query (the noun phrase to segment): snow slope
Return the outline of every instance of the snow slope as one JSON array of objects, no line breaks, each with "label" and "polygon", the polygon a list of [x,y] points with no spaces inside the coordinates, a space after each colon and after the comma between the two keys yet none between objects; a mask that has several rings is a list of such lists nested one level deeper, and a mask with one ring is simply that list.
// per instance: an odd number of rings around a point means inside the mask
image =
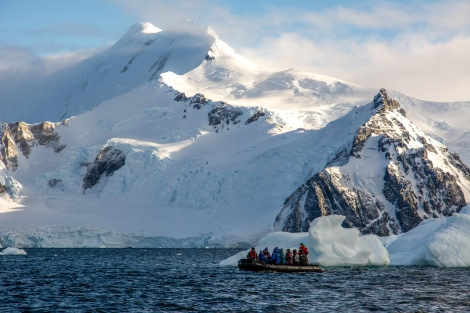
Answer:
[{"label": "snow slope", "polygon": [[[275,73],[260,69],[238,55],[211,31],[189,24],[176,30],[161,30],[147,23],[136,24],[113,46],[56,73],[42,73],[36,77],[14,76],[9,82],[5,77],[12,69],[0,73],[1,103],[12,103],[2,108],[2,119],[8,122],[23,121],[35,123],[47,120],[60,122],[55,128],[65,148],[58,153],[46,146],[36,145],[28,157],[19,154],[17,171],[0,168],[0,177],[14,177],[16,200],[2,195],[2,212],[0,216],[1,240],[12,245],[28,246],[243,246],[251,244],[272,230],[273,222],[287,196],[313,174],[322,170],[332,156],[339,152],[357,127],[357,121],[352,120],[326,126],[356,107],[369,104],[378,91],[364,88],[336,79],[293,69]],[[400,94],[409,115],[421,118],[415,124],[427,126],[427,130],[460,153],[467,152],[461,130],[468,129],[462,118],[457,118],[451,113],[455,108],[462,115],[469,111],[469,103],[439,105],[412,99]],[[83,179],[100,150],[111,145],[125,154],[125,165],[111,175],[101,177],[98,184],[89,189],[83,189]],[[352,130],[340,137],[333,127]],[[207,102],[191,97],[198,93],[204,94]],[[17,96],[19,88],[26,88],[32,92]],[[210,120],[210,116],[221,116],[219,123]],[[432,105],[435,110],[432,115],[426,108]],[[463,154],[461,159],[470,160],[470,154]]]},{"label": "snow slope", "polygon": [[189,24],[177,29],[162,31],[149,23],[140,23],[131,26],[125,35],[111,47],[79,62],[55,72],[50,73],[43,68],[28,70],[14,68],[10,68],[0,73],[0,102],[6,104],[2,109],[2,120],[7,122],[24,121],[30,123],[49,121],[57,122],[95,107],[104,101],[123,94],[144,83],[153,80],[158,79],[161,72],[170,70],[176,73],[182,74],[198,66],[214,41],[214,37],[208,34],[205,29]]}]

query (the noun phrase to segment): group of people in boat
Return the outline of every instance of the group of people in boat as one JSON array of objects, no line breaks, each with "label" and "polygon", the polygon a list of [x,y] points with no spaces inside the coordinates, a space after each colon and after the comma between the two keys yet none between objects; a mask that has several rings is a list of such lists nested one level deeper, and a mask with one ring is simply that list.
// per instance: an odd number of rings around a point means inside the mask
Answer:
[{"label": "group of people in boat", "polygon": [[283,248],[275,247],[271,255],[267,247],[263,250],[258,253],[253,246],[247,255],[247,259],[253,260],[257,260],[261,262],[279,265],[283,264],[290,265],[308,265],[308,254],[309,252],[306,246],[301,242],[298,250],[294,249],[293,250],[287,249],[285,254]]}]

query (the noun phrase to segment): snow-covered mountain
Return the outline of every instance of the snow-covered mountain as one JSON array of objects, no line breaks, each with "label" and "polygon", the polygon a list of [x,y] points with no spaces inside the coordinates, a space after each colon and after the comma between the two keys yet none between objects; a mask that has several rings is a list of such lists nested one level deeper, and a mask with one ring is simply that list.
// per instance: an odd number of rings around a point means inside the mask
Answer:
[{"label": "snow-covered mountain", "polygon": [[[11,69],[1,77],[9,77],[13,82],[4,81],[5,86],[2,90],[2,103],[6,103],[2,117],[4,121],[12,122],[21,120],[26,122],[59,121],[86,111],[95,107],[104,101],[126,93],[146,82],[157,79],[162,72],[171,71],[179,74],[183,74],[197,67],[204,58],[208,50],[214,43],[215,39],[204,30],[194,25],[188,25],[184,28],[173,30],[163,31],[149,23],[140,23],[130,27],[126,34],[111,47],[88,58],[56,72],[50,73],[44,72],[20,75],[16,73],[17,69]],[[18,97],[18,91],[22,85],[28,89],[22,95]],[[14,84],[14,88],[7,88]]]},{"label": "snow-covered mountain", "polygon": [[[23,82],[12,80],[0,94],[0,103],[9,103],[2,108],[0,180],[0,243],[4,245],[36,246],[234,246],[250,244],[271,230],[283,227],[295,231],[300,229],[289,227],[287,199],[314,177],[333,169],[332,162],[353,146],[362,148],[354,152],[355,160],[344,159],[335,169],[366,167],[370,152],[367,148],[380,136],[376,133],[356,145],[357,134],[381,115],[384,123],[388,117],[402,127],[389,138],[404,140],[408,149],[398,148],[402,156],[427,151],[428,157],[437,154],[451,163],[441,170],[456,178],[457,182],[440,189],[446,191],[457,185],[468,202],[468,184],[463,177],[464,165],[433,138],[460,154],[465,164],[470,160],[467,143],[468,127],[462,118],[470,109],[470,103],[431,103],[413,99],[392,91],[386,95],[398,99],[413,124],[393,110],[388,110],[385,118],[380,114],[381,106],[371,109],[372,105],[385,96],[375,89],[365,88],[330,77],[293,70],[273,73],[259,68],[237,54],[212,31],[189,24],[174,30],[161,30],[150,24],[136,24],[113,46],[60,71]],[[380,198],[387,208],[377,211],[381,218],[387,212],[394,217],[393,199],[381,194],[375,185],[368,196]],[[379,163],[375,163],[368,175],[384,175],[382,164],[398,162],[398,153]],[[32,92],[12,93],[25,86],[30,87]],[[437,149],[435,153],[421,147],[427,143]],[[459,211],[461,199],[447,213]],[[440,217],[447,214],[424,214],[419,217]],[[382,226],[395,233],[391,223]],[[408,230],[397,223],[397,232]],[[427,195],[429,185],[420,189]],[[11,73],[9,68],[0,77]]]},{"label": "snow-covered mountain", "polygon": [[395,99],[390,98],[383,88],[370,104],[352,111],[343,117],[331,123],[325,130],[347,124],[344,120],[356,120],[360,123],[364,122],[358,129],[348,145],[334,157],[325,169],[310,178],[288,197],[282,210],[276,219],[276,224],[281,225],[283,230],[293,232],[308,231],[310,221],[322,216],[336,214],[345,216],[344,226],[358,228],[364,233],[371,233],[383,236],[395,235],[413,229],[426,219],[450,216],[464,207],[470,197],[470,169],[461,161],[459,156],[448,151],[445,146],[428,136],[406,118],[406,113]]}]

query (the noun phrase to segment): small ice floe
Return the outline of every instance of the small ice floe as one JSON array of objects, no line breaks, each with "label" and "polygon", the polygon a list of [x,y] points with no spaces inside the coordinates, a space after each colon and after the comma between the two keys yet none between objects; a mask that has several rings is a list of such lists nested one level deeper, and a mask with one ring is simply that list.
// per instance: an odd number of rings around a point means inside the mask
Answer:
[{"label": "small ice floe", "polygon": [[10,247],[6,247],[1,253],[0,251],[0,255],[27,255],[27,253],[22,249]]}]

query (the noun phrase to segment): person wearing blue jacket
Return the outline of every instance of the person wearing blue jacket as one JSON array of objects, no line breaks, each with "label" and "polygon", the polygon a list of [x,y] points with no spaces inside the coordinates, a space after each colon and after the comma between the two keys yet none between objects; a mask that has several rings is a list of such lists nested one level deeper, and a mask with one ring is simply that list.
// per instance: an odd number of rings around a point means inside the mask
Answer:
[{"label": "person wearing blue jacket", "polygon": [[270,261],[271,257],[271,253],[270,255],[269,251],[267,247],[263,250],[263,253],[266,258],[267,262]]},{"label": "person wearing blue jacket", "polygon": [[263,251],[260,250],[259,254],[258,255],[258,259],[260,262],[264,262],[267,263],[268,261],[268,260],[263,252]]},{"label": "person wearing blue jacket", "polygon": [[281,264],[281,255],[280,255],[278,247],[275,247],[271,256],[270,263],[275,264]]}]

